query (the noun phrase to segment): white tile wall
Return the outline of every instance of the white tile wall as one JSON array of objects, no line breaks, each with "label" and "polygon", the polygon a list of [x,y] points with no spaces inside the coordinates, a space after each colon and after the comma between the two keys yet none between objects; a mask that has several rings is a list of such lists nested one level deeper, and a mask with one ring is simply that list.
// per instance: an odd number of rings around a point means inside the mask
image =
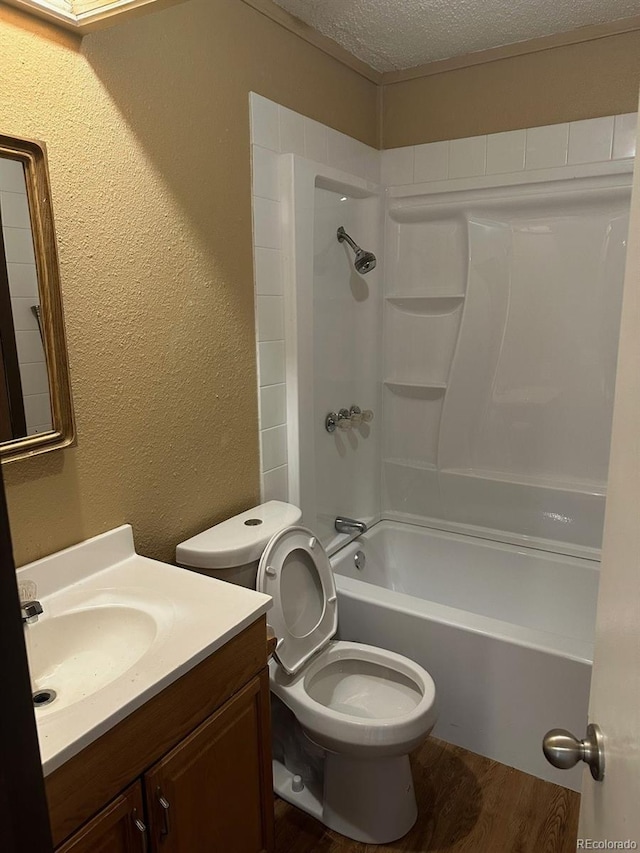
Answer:
[{"label": "white tile wall", "polygon": [[285,356],[284,341],[273,341],[271,342],[259,342],[258,347],[258,365],[259,387],[276,384],[284,383],[286,378],[285,373]]},{"label": "white tile wall", "polygon": [[449,151],[449,178],[463,178],[485,173],[486,159],[486,136],[479,136],[470,138],[457,139],[450,142]]},{"label": "white tile wall", "polygon": [[414,182],[415,151],[415,147],[411,146],[385,150],[382,155],[381,174],[381,181],[383,185],[389,186],[410,184]]},{"label": "white tile wall", "polygon": [[284,313],[283,298],[280,296],[268,296],[258,295],[257,300],[257,319],[258,341],[280,341],[284,340]]},{"label": "white tile wall", "polygon": [[[352,174],[376,183],[380,181],[380,152],[325,125],[252,93],[250,97],[255,288],[256,298],[256,329],[258,361],[262,495],[264,500],[275,499],[286,500],[288,496],[284,300],[281,241],[281,207],[278,176],[278,154],[292,153]],[[23,288],[28,287],[28,281],[22,281]],[[413,178],[413,165],[408,178]]]},{"label": "white tile wall", "polygon": [[523,171],[631,158],[635,156],[637,114],[633,113],[487,135],[385,150],[381,152],[381,172],[383,186],[397,186],[519,172]]},{"label": "white tile wall", "polygon": [[527,131],[527,139],[525,159],[525,168],[529,170],[563,166],[567,164],[569,129],[569,124],[558,124],[533,128]]},{"label": "white tile wall", "polygon": [[51,412],[45,355],[36,319],[30,308],[39,303],[38,283],[23,167],[21,161],[0,159],[0,210],[15,333],[27,429],[28,434],[51,430]]},{"label": "white tile wall", "polygon": [[268,429],[272,427],[285,424],[286,420],[286,387],[284,383],[260,388],[260,425],[261,429]]},{"label": "white tile wall", "polygon": [[571,123],[569,131],[568,163],[571,165],[605,161],[611,159],[614,130],[614,116],[599,118]]},{"label": "white tile wall", "polygon": [[636,151],[637,113],[627,114],[615,116],[612,159],[618,159],[635,157]]},{"label": "white tile wall", "polygon": [[487,151],[486,174],[500,174],[523,171],[525,162],[526,138],[526,130],[514,131],[492,134],[487,137]]},{"label": "white tile wall", "polygon": [[255,277],[256,293],[259,295],[283,295],[282,266],[282,257],[280,251],[261,247],[255,247]]},{"label": "white tile wall", "polygon": [[414,170],[412,180],[416,182],[422,182],[442,180],[448,178],[449,162],[449,142],[436,142],[432,143],[419,145],[415,147]]}]

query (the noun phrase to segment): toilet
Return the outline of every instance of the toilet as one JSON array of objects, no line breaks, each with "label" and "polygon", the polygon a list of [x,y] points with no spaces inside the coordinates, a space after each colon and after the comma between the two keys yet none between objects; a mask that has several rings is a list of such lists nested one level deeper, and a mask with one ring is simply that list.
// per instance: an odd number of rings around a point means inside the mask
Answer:
[{"label": "toilet", "polygon": [[300,525],[301,510],[285,502],[271,501],[220,523],[176,547],[177,564],[212,576],[258,589],[274,599],[267,619],[277,638],[275,653],[269,664],[272,696],[274,789],[282,798],[309,813],[330,828],[357,841],[378,844],[392,842],[407,833],[417,819],[417,806],[408,754],[425,740],[436,722],[435,684],[427,671],[408,658],[377,647],[334,639],[338,628],[338,606],[335,582],[327,553],[312,531]]}]

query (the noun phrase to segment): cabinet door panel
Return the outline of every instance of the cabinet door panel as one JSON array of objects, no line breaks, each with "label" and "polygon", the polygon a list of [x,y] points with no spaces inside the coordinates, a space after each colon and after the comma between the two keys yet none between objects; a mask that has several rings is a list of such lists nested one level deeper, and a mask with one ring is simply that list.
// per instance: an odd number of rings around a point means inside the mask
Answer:
[{"label": "cabinet door panel", "polygon": [[146,832],[136,825],[136,819],[144,826],[142,787],[140,782],[137,782],[106,807],[84,827],[77,832],[65,843],[57,849],[57,853],[143,853],[146,849]]},{"label": "cabinet door panel", "polygon": [[271,779],[268,676],[266,672],[249,683],[145,775],[145,794],[149,813],[152,817],[151,846],[154,853],[254,853],[272,849],[273,825],[273,799]]}]

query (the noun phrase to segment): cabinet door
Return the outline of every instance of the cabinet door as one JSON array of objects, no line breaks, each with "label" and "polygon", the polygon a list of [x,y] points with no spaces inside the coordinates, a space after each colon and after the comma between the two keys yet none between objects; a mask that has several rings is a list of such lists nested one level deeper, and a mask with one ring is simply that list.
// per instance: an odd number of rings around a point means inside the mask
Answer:
[{"label": "cabinet door", "polygon": [[144,778],[145,795],[151,822],[151,848],[154,853],[256,853],[273,850],[273,802],[270,733],[268,672],[250,682],[146,774]]},{"label": "cabinet door", "polygon": [[142,787],[140,782],[136,782],[107,806],[64,844],[57,848],[57,853],[145,853],[147,832],[144,822]]}]

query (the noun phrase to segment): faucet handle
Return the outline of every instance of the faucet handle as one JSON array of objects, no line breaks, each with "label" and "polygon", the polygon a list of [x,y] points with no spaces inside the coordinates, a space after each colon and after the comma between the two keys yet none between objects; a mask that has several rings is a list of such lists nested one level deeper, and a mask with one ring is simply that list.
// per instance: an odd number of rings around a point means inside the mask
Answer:
[{"label": "faucet handle", "polygon": [[345,408],[341,408],[338,413],[337,425],[339,429],[346,431],[352,429],[351,412]]},{"label": "faucet handle", "polygon": [[37,621],[39,616],[43,613],[43,608],[40,602],[36,600],[32,600],[21,603],[21,615],[23,623],[31,624]]},{"label": "faucet handle", "polygon": [[350,420],[353,427],[359,426],[362,421],[362,412],[360,408],[356,405],[352,405],[350,409]]}]

